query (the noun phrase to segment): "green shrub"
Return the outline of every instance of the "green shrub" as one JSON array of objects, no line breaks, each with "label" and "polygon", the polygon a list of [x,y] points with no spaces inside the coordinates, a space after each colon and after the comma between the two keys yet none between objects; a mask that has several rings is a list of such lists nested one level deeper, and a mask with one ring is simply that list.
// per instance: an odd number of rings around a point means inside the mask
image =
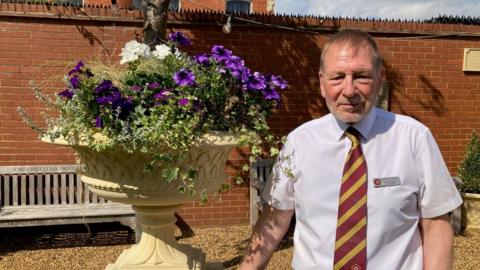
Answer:
[{"label": "green shrub", "polygon": [[473,193],[480,194],[480,141],[476,131],[472,131],[471,140],[467,146],[465,154],[464,159],[461,164],[459,170],[459,176],[462,180],[463,184],[460,188],[461,192],[469,193]]}]

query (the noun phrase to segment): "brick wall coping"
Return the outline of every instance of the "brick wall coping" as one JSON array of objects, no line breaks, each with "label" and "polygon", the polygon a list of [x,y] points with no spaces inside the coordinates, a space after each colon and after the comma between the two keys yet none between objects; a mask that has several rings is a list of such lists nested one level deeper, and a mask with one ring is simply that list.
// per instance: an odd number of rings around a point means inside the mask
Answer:
[{"label": "brick wall coping", "polygon": [[[315,33],[322,32],[334,32],[342,28],[353,28],[362,29],[373,34],[400,36],[422,36],[435,38],[448,36],[459,37],[480,37],[480,25],[475,22],[479,19],[470,19],[475,23],[467,24],[458,24],[463,20],[449,20],[457,23],[449,23],[390,20],[374,20],[328,17],[302,16],[266,14],[233,14],[231,22],[233,27],[239,26],[275,28]],[[11,17],[26,17],[35,18],[77,20],[134,23],[142,23],[143,15],[141,11],[124,8],[105,6],[87,6],[81,7],[47,4],[34,4],[16,3],[0,0],[0,19]],[[220,25],[225,23],[228,16],[222,12],[182,10],[178,12],[169,11],[169,24],[213,24]]]}]

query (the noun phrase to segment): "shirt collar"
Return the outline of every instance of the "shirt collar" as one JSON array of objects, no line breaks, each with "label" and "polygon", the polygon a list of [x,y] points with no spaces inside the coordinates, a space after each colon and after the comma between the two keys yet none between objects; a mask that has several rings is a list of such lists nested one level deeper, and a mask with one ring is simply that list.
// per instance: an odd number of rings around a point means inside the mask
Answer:
[{"label": "shirt collar", "polygon": [[[376,108],[372,108],[370,112],[360,121],[354,124],[353,125],[354,128],[359,131],[359,132],[362,136],[364,139],[368,140],[373,125],[376,117]],[[350,125],[347,124],[343,122],[338,119],[332,114],[331,115],[332,123],[334,128],[333,129],[336,140],[340,140],[346,130]]]}]

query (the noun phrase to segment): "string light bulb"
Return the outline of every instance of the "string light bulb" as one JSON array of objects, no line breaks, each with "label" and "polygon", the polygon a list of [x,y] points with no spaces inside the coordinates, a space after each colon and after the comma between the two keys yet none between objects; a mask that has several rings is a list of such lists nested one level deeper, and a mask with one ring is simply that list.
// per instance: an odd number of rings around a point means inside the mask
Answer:
[{"label": "string light bulb", "polygon": [[225,25],[223,25],[222,29],[225,34],[229,34],[231,32],[231,28],[232,28],[230,23],[231,19],[231,15],[228,15],[227,22],[226,21]]}]

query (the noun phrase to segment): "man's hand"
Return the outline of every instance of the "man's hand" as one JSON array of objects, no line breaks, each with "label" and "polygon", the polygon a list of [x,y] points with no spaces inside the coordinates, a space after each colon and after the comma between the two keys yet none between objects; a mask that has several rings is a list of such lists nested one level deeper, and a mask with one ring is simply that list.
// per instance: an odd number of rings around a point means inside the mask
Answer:
[{"label": "man's hand", "polygon": [[421,232],[423,244],[424,262],[424,270],[448,270],[452,269],[452,264],[453,258],[452,254],[453,246],[453,233],[448,214],[446,214],[441,216],[433,218],[423,218],[420,222]]},{"label": "man's hand", "polygon": [[273,208],[270,206],[266,206],[257,222],[249,245],[247,248],[245,256],[240,266],[240,270],[253,270],[264,269],[273,253],[287,231],[289,227],[291,219],[294,213],[294,210],[281,210]]}]

